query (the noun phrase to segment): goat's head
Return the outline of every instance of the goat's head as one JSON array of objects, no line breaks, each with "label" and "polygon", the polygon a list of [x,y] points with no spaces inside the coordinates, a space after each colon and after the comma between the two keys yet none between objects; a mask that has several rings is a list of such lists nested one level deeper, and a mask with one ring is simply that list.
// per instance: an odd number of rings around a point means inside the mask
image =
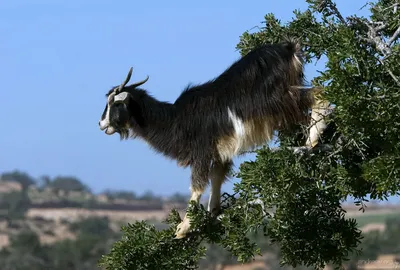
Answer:
[{"label": "goat's head", "polygon": [[145,83],[149,79],[149,75],[145,79],[127,86],[127,82],[128,83],[132,74],[133,68],[130,69],[126,78],[120,85],[111,89],[107,95],[107,102],[99,123],[100,129],[105,131],[106,135],[111,135],[117,132],[120,134],[121,138],[128,138],[130,129],[131,112],[136,110],[132,107],[136,105],[130,92],[128,92],[126,88],[129,87],[129,91],[135,90],[135,87],[139,86]]}]

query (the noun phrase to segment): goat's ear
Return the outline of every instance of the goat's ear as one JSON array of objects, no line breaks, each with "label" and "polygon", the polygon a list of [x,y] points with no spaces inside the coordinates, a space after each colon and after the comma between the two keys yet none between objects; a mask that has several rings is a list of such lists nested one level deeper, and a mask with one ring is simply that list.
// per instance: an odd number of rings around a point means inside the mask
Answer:
[{"label": "goat's ear", "polygon": [[120,102],[125,103],[127,102],[129,97],[129,93],[127,92],[122,92],[120,93],[114,97],[114,102]]}]

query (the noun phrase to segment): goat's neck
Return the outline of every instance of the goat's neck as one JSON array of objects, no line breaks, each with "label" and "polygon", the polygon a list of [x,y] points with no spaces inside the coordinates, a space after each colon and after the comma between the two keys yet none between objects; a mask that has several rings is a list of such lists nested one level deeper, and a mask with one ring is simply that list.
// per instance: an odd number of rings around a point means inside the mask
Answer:
[{"label": "goat's neck", "polygon": [[141,97],[141,103],[140,105],[142,113],[144,123],[140,128],[140,136],[144,139],[153,147],[159,151],[165,152],[167,147],[166,142],[173,134],[172,128],[175,117],[175,109],[173,104],[167,102],[163,102],[156,99],[146,94]]}]

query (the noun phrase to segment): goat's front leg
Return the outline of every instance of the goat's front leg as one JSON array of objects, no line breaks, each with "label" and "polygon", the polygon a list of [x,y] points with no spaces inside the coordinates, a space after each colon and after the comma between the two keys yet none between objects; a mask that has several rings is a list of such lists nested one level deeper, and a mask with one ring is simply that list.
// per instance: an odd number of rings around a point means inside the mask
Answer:
[{"label": "goat's front leg", "polygon": [[[191,192],[191,196],[190,201],[194,201],[199,205],[201,197],[205,190],[208,184],[208,177],[210,169],[210,162],[201,161],[193,164],[191,168],[191,186],[190,188]],[[182,222],[178,226],[175,235],[176,240],[177,239],[185,238],[191,227],[190,219],[186,213],[184,218]]]},{"label": "goat's front leg", "polygon": [[211,190],[210,194],[208,207],[208,211],[212,213],[216,216],[220,213],[221,191],[221,187],[224,182],[226,179],[232,165],[232,164],[231,160],[230,162],[215,162],[212,167],[210,172],[211,186]]}]

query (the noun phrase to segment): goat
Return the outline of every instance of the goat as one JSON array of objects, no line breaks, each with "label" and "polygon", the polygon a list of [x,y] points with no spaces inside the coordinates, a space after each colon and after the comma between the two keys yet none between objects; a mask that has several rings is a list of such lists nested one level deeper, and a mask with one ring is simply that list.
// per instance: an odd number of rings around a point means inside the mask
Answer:
[{"label": "goat", "polygon": [[[262,145],[272,139],[274,131],[286,128],[291,125],[305,123],[310,120],[309,109],[316,118],[312,124],[306,144],[313,148],[318,142],[318,138],[326,125],[319,113],[325,111],[317,108],[316,88],[304,87],[303,63],[300,43],[291,39],[280,43],[262,45],[237,60],[217,77],[202,84],[187,86],[173,103],[160,101],[153,97],[145,90],[139,87],[149,79],[148,75],[144,80],[128,85],[133,69],[131,68],[122,84],[113,88],[106,94],[107,102],[99,123],[100,129],[109,135],[116,133],[123,139],[139,137],[148,143],[150,147],[167,157],[177,161],[178,165],[191,168],[190,200],[198,203],[211,179],[211,191],[207,210],[216,215],[220,212],[220,190],[232,166],[232,159],[246,151]],[[177,227],[175,238],[184,238],[190,230],[190,221],[187,214]]]}]

